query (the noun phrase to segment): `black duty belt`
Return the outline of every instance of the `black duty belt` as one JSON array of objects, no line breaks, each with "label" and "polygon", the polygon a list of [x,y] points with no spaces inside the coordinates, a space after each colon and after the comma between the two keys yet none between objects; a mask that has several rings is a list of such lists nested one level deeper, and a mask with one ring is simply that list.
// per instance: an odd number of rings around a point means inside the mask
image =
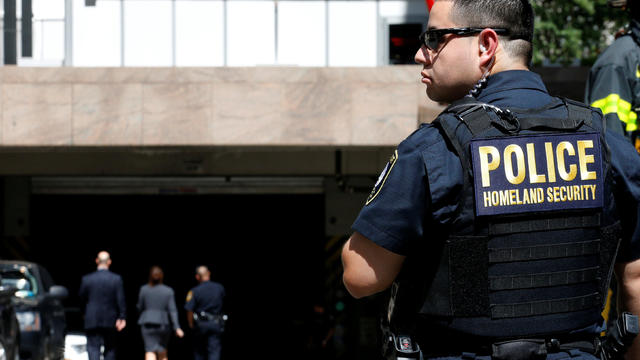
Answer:
[{"label": "black duty belt", "polygon": [[197,321],[209,321],[222,322],[223,320],[223,316],[218,314],[214,314],[206,312],[202,312],[194,313],[194,319]]},{"label": "black duty belt", "polygon": [[599,343],[595,335],[588,337],[583,337],[575,339],[567,339],[563,341],[554,338],[548,339],[535,338],[527,339],[508,340],[485,345],[475,344],[468,346],[469,344],[462,342],[460,348],[455,351],[443,351],[438,349],[434,352],[430,351],[432,347],[422,347],[426,358],[446,356],[462,356],[463,359],[469,358],[473,359],[477,356],[491,356],[491,360],[543,360],[547,358],[547,354],[552,353],[579,351],[591,354],[596,354],[599,349]]}]

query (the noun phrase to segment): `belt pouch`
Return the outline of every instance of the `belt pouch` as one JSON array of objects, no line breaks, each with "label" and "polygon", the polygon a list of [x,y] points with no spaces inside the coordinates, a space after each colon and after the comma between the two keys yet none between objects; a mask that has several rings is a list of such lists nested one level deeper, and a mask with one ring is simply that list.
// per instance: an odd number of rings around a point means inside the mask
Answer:
[{"label": "belt pouch", "polygon": [[541,339],[522,339],[520,340],[508,341],[492,344],[492,360],[545,360],[547,356],[547,351],[545,341]]}]

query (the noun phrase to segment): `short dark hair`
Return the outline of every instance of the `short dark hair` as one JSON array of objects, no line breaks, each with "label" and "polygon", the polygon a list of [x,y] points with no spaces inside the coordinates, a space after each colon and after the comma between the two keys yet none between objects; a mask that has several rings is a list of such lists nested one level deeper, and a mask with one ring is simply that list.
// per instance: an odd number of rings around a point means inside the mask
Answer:
[{"label": "short dark hair", "polygon": [[531,63],[533,48],[532,43],[534,27],[534,14],[532,6],[528,0],[451,0],[453,4],[451,12],[451,18],[462,25],[472,27],[506,28],[510,31],[510,35],[502,37],[509,39],[503,42],[504,49],[511,56],[524,58],[527,64]]}]

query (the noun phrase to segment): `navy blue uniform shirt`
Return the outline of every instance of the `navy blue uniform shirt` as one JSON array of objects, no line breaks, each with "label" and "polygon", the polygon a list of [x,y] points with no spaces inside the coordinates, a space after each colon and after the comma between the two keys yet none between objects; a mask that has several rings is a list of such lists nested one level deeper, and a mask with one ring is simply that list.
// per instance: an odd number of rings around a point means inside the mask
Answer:
[{"label": "navy blue uniform shirt", "polygon": [[[428,229],[425,224],[445,225],[453,216],[457,203],[457,195],[463,185],[463,170],[459,159],[447,145],[437,127],[427,123],[399,144],[396,153],[381,175],[370,197],[352,226],[353,229],[384,248],[398,254],[409,255],[417,241],[431,241],[429,236],[439,229]],[[607,131],[606,140],[610,149],[614,177],[620,192],[616,198],[625,234],[618,261],[630,261],[640,258],[640,157],[631,144],[620,135]],[[488,78],[487,86],[480,94],[476,100],[501,107],[526,109],[543,107],[553,101],[539,75],[532,72],[515,70],[498,73]],[[594,114],[595,124],[601,124],[598,114]]]},{"label": "navy blue uniform shirt", "polygon": [[190,290],[187,296],[185,307],[186,310],[196,313],[205,312],[212,314],[221,314],[225,292],[224,288],[220,283],[209,281],[205,281]]}]

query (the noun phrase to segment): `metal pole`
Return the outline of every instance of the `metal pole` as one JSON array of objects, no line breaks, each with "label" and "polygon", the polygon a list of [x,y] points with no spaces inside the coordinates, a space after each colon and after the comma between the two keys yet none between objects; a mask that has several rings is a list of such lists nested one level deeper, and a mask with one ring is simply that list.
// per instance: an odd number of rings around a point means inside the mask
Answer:
[{"label": "metal pole", "polygon": [[21,53],[22,57],[32,57],[33,55],[32,42],[33,44],[32,27],[32,20],[33,16],[32,7],[32,0],[22,0],[21,33]]},{"label": "metal pole", "polygon": [[275,65],[279,64],[278,49],[278,0],[274,0],[274,59]]},{"label": "metal pole", "polygon": [[124,7],[125,5],[124,0],[120,0],[120,8],[121,28],[121,32],[120,36],[121,40],[120,45],[121,49],[120,64],[121,67],[124,67],[125,63],[125,11]]},{"label": "metal pole", "polygon": [[228,53],[227,32],[227,0],[223,0],[223,66],[227,66],[228,64]]},{"label": "metal pole", "polygon": [[329,66],[330,52],[329,48],[330,44],[329,36],[330,34],[330,30],[329,25],[330,27],[329,12],[330,8],[329,4],[329,0],[324,0],[325,6],[325,66],[327,67]]},{"label": "metal pole", "polygon": [[16,0],[4,0],[4,64],[8,64],[17,65],[17,34],[16,27],[17,23],[16,16]]},{"label": "metal pole", "polygon": [[73,54],[72,47],[73,32],[72,34],[73,26],[73,7],[72,0],[65,0],[65,51],[64,66],[72,66],[73,63],[72,58]]},{"label": "metal pole", "polygon": [[177,64],[176,63],[176,36],[177,38],[176,31],[176,1],[172,0],[172,65],[174,68]]}]

